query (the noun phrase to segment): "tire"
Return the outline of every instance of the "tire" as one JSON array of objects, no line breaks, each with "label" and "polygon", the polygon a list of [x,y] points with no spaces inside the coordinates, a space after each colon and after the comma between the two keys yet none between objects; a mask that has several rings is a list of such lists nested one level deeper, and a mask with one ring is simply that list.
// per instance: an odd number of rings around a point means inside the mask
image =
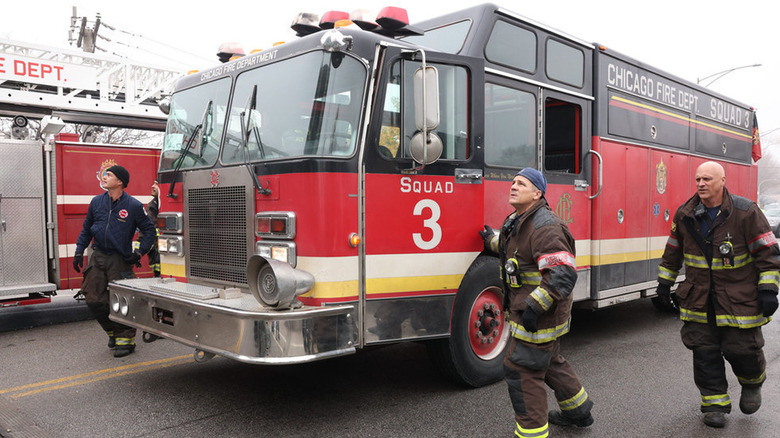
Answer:
[{"label": "tire", "polygon": [[509,327],[505,320],[502,310],[503,292],[499,271],[499,260],[494,257],[481,255],[474,262],[464,276],[454,301],[451,319],[451,331],[449,339],[433,341],[428,344],[431,357],[442,373],[456,382],[465,386],[480,387],[494,382],[503,378],[503,360],[506,349],[509,344]]}]

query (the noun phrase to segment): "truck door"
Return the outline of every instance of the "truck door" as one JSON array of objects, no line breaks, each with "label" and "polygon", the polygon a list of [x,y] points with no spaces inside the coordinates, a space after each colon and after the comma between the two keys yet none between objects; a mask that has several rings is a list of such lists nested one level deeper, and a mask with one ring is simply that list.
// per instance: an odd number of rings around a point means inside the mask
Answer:
[{"label": "truck door", "polygon": [[[590,192],[587,188],[592,180],[590,163],[596,160],[591,160],[589,150],[591,139],[591,101],[579,96],[543,89],[540,93],[540,102],[543,114],[540,168],[544,173],[548,183],[546,198],[551,208],[569,228],[576,242],[576,260],[578,271],[578,281],[573,293],[575,301],[590,298],[589,292],[591,264],[591,205]],[[594,188],[591,192],[596,193],[599,188]]]},{"label": "truck door", "polygon": [[396,48],[387,48],[374,101],[373,114],[364,151],[364,304],[364,341],[368,343],[404,339],[448,336],[449,316],[455,294],[464,274],[483,246],[478,232],[483,227],[482,151],[473,116],[482,112],[481,98],[476,98],[483,90],[484,68],[481,60],[443,55],[429,56],[426,63],[437,68],[440,122],[434,133],[442,140],[442,154],[436,162],[422,167],[410,157],[410,141],[415,132],[413,74],[421,66],[420,58]]}]

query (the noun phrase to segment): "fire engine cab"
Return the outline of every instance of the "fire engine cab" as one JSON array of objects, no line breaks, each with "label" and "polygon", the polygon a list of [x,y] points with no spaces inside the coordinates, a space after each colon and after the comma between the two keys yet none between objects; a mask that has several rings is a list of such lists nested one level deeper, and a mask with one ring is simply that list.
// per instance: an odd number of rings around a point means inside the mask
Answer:
[{"label": "fire engine cab", "polygon": [[163,279],[122,280],[111,284],[112,319],[195,348],[199,361],[218,355],[255,364],[290,364],[349,354],[368,346],[405,341],[426,341],[443,370],[462,383],[478,387],[500,378],[502,356],[510,334],[501,309],[503,293],[497,255],[485,252],[478,232],[487,224],[497,229],[512,210],[507,201],[511,179],[520,168],[531,166],[543,171],[548,181],[547,200],[576,238],[578,280],[574,293],[578,305],[599,308],[654,295],[658,265],[674,211],[693,191],[693,171],[703,161],[716,160],[727,168],[730,191],[756,199],[756,169],[751,160],[754,109],[596,44],[581,41],[490,3],[409,26],[403,10],[385,7],[373,21],[332,11],[322,17],[302,13],[293,26],[301,38],[181,78],[170,102],[158,177],[164,195],[158,221]]}]

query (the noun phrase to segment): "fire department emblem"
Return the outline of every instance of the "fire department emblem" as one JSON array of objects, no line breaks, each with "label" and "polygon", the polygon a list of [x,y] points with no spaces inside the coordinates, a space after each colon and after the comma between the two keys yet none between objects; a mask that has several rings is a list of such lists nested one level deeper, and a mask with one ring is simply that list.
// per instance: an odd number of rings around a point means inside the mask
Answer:
[{"label": "fire department emblem", "polygon": [[96,173],[96,177],[101,188],[102,190],[102,179],[105,175],[106,170],[111,167],[117,164],[113,159],[109,159],[102,162],[100,167],[98,171]]},{"label": "fire department emblem", "polygon": [[211,186],[212,188],[216,188],[219,184],[219,171],[215,170],[210,171],[211,182],[210,180]]},{"label": "fire department emblem", "polygon": [[573,202],[570,194],[564,193],[560,197],[555,210],[556,215],[567,225],[573,223],[572,210]]},{"label": "fire department emblem", "polygon": [[667,168],[662,159],[656,167],[656,189],[659,194],[664,194],[666,190],[667,186]]},{"label": "fire department emblem", "polygon": [[123,209],[119,211],[118,214],[120,218],[124,219],[128,217],[128,213],[126,209]]}]

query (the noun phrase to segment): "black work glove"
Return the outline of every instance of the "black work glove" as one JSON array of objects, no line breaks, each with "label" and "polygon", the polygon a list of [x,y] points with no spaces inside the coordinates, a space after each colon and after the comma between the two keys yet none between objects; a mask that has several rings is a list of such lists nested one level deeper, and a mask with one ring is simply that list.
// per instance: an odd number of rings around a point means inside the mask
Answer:
[{"label": "black work glove", "polygon": [[778,307],[778,302],[777,293],[771,290],[764,290],[758,289],[758,296],[760,308],[763,312],[763,316],[768,317],[774,314]]},{"label": "black work glove", "polygon": [[482,238],[484,243],[484,250],[494,252],[491,246],[491,243],[495,235],[494,231],[489,225],[485,225],[483,230],[478,232]]},{"label": "black work glove", "polygon": [[75,271],[80,273],[81,272],[81,268],[83,268],[84,262],[83,258],[83,254],[79,254],[74,256],[73,261],[73,267]]},{"label": "black work glove", "polygon": [[141,255],[137,252],[133,252],[132,254],[123,258],[126,263],[130,265],[133,265],[140,268],[141,266],[140,259],[141,261]]},{"label": "black work glove", "polygon": [[531,306],[527,306],[522,315],[522,324],[525,329],[529,332],[533,333],[538,330],[537,323],[539,315],[534,310]]},{"label": "black work glove", "polygon": [[674,307],[674,305],[671,299],[670,291],[671,289],[671,285],[659,283],[656,290],[657,295],[660,301],[663,306],[670,309]]}]

